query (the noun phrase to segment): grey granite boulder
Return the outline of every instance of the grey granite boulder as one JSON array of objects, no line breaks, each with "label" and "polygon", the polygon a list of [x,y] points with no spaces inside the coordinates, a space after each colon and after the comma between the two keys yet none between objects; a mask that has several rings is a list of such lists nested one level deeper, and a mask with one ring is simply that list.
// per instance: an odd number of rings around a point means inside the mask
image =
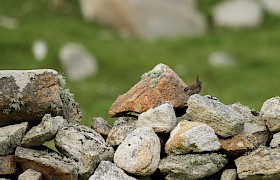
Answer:
[{"label": "grey granite boulder", "polygon": [[177,123],[176,118],[175,112],[171,103],[167,102],[165,103],[160,105],[154,108],[152,108],[140,114],[137,121],[136,125],[137,129],[139,127],[151,127],[153,128],[155,132],[162,133],[168,133],[172,131],[175,127]]},{"label": "grey granite boulder", "polygon": [[185,154],[192,151],[193,152],[216,151],[220,149],[220,145],[219,140],[214,131],[211,127],[203,123],[197,122],[193,122],[187,121],[186,120],[180,122],[171,133],[169,138],[166,144],[165,145],[165,152],[168,154]]},{"label": "grey granite boulder", "polygon": [[119,146],[116,151],[114,155],[114,163],[120,168],[132,174],[144,176],[153,174],[156,170],[158,166],[160,159],[160,148],[161,150],[160,142],[158,137],[152,128],[148,127],[138,128],[131,132]]},{"label": "grey granite boulder", "polygon": [[262,107],[260,111],[261,118],[266,122],[266,125],[270,131],[275,133],[280,131],[280,97],[272,97],[264,102]]},{"label": "grey granite boulder", "polygon": [[109,161],[101,161],[101,162],[97,168],[96,169],[94,173],[89,179],[90,180],[136,180],[136,179],[126,174],[123,170],[119,168],[113,163]]},{"label": "grey granite boulder", "polygon": [[111,124],[110,126],[107,121],[100,117],[93,117],[92,124],[91,123],[91,128],[93,129],[104,137],[107,137],[112,127],[111,128]]},{"label": "grey granite boulder", "polygon": [[109,133],[107,138],[106,141],[109,145],[113,146],[117,146],[117,145],[121,144],[128,134],[132,132],[132,131],[136,129],[136,120],[138,119],[131,117],[120,117],[114,124],[114,125]]},{"label": "grey granite boulder", "polygon": [[236,166],[239,179],[252,179],[256,180],[269,179],[275,180],[280,178],[280,149],[276,148],[272,149],[267,147],[261,147],[259,148],[248,155],[245,155],[238,158],[235,161]]},{"label": "grey granite boulder", "polygon": [[64,157],[60,155],[57,153],[31,149],[22,147],[17,147],[15,153],[17,161],[23,170],[32,169],[34,170],[42,173],[45,180],[54,180],[52,179],[59,180],[78,180],[78,167],[75,161],[69,158]]},{"label": "grey granite boulder", "polygon": [[202,179],[211,175],[217,172],[224,167],[227,162],[227,160],[224,155],[213,153],[209,154],[196,154],[176,155],[172,155],[168,156],[165,158],[161,159],[159,166],[160,172],[166,175],[166,180],[172,180],[176,179],[180,180],[187,179],[189,180]]},{"label": "grey granite boulder", "polygon": [[270,143],[270,147],[275,148],[280,146],[280,132],[279,132],[275,134],[274,133],[273,138]]},{"label": "grey granite boulder", "polygon": [[222,174],[220,180],[237,180],[237,173],[236,169],[225,169]]},{"label": "grey granite boulder", "polygon": [[236,103],[231,105],[232,108],[240,113],[244,116],[246,117],[244,122],[244,128],[241,134],[245,136],[253,136],[256,138],[256,142],[257,146],[262,145],[266,145],[270,135],[269,131],[266,126],[265,122],[261,117],[257,111],[253,110],[250,109],[250,108],[239,103]]},{"label": "grey granite boulder", "polygon": [[112,160],[114,152],[113,148],[106,145],[105,141],[102,136],[90,128],[82,125],[70,125],[59,130],[55,138],[55,143],[56,147],[61,153],[78,161],[79,169],[79,179],[88,179],[98,165],[102,160]]},{"label": "grey granite boulder", "polygon": [[0,127],[0,156],[2,156],[10,154],[14,152],[17,146],[19,146],[21,141],[25,134],[28,128],[28,124],[27,122],[23,122],[23,123],[12,125],[7,126],[3,127]]},{"label": "grey granite boulder", "polygon": [[27,169],[27,170],[23,172],[23,173],[19,175],[18,180],[43,180],[43,177],[41,173],[36,171],[32,169]]},{"label": "grey granite boulder", "polygon": [[61,116],[52,117],[51,114],[47,114],[42,118],[42,122],[38,125],[31,128],[26,134],[23,138],[21,142],[21,145],[25,147],[29,147],[42,145],[45,141],[48,141],[54,139],[56,134],[58,131],[60,129],[68,124],[66,119],[65,119]]},{"label": "grey granite boulder", "polygon": [[252,28],[256,27],[260,25],[262,21],[263,13],[261,5],[256,1],[252,0],[225,0],[218,4],[213,8],[213,13],[212,11],[214,23],[218,26],[237,29],[244,28]]},{"label": "grey granite boulder", "polygon": [[187,103],[188,107],[186,114],[192,119],[192,121],[202,122],[207,124],[211,126],[214,130],[216,134],[222,137],[228,137],[241,133],[244,127],[244,122],[246,118],[231,107],[227,105],[225,105],[218,100],[209,96],[203,96],[197,94],[191,95]]}]

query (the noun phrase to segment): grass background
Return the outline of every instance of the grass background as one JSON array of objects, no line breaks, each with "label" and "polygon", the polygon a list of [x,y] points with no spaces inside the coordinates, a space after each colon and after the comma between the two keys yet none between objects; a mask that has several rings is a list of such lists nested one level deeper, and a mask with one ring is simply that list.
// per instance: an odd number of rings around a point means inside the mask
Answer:
[{"label": "grass background", "polygon": [[[51,1],[39,0],[0,0],[0,13],[18,19],[19,27],[14,30],[8,30],[0,27],[0,69],[26,69],[51,68],[63,73],[58,57],[59,50],[66,42],[76,42],[82,44],[98,58],[100,70],[97,76],[88,78],[79,82],[71,82],[66,79],[68,86],[78,102],[83,113],[83,124],[89,125],[93,116],[100,116],[112,123],[113,119],[109,118],[108,113],[109,108],[117,96],[126,92],[139,81],[142,74],[150,70],[158,63],[164,63],[174,69],[187,84],[194,82],[198,74],[203,84],[201,95],[208,94],[218,97],[221,102],[228,104],[239,102],[258,111],[265,100],[279,94],[280,86],[279,82],[280,72],[280,17],[265,14],[262,26],[252,30],[236,31],[214,27],[210,15],[211,7],[220,0],[199,1],[199,8],[209,20],[209,26],[208,33],[200,37],[185,37],[174,39],[158,39],[151,42],[133,38],[123,40],[114,30],[91,23],[84,22],[79,9],[79,3],[74,0],[64,0],[64,7],[52,8]],[[234,55],[238,60],[237,65],[225,68],[215,68],[210,66],[207,61],[208,56],[211,52],[222,50]],[[41,62],[35,60],[31,51],[32,42],[37,39],[43,39],[48,43],[49,51],[46,59]]]}]

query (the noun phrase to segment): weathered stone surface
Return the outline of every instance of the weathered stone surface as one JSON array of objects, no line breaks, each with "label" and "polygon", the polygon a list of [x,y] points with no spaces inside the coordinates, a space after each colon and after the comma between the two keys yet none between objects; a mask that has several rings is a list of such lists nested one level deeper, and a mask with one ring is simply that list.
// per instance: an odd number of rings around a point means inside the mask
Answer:
[{"label": "weathered stone surface", "polygon": [[128,134],[132,132],[132,131],[136,129],[136,118],[128,118],[120,117],[114,124],[114,125],[109,133],[108,138],[107,136],[106,143],[107,143],[112,146],[116,146],[120,144],[121,144]]},{"label": "weathered stone surface", "polygon": [[69,122],[75,123],[81,121],[81,113],[76,102],[74,101],[73,96],[65,86],[63,79],[56,71],[47,69],[41,69],[39,70],[6,70],[0,71],[0,126],[2,126],[27,121],[33,124],[38,124],[45,114],[62,115]]},{"label": "weathered stone surface", "polygon": [[176,73],[167,66],[163,64],[159,64],[150,71],[142,75],[141,81],[139,82],[126,93],[118,97],[111,107],[109,111],[110,116],[114,117],[119,116],[128,112],[142,113],[148,110],[166,102],[170,102],[174,108],[181,108],[185,107],[185,105],[190,95],[200,92],[201,86],[200,87],[201,82],[197,80],[197,82],[191,85],[187,86],[180,78]]},{"label": "weathered stone surface", "polygon": [[46,180],[50,180],[54,179],[59,180],[78,180],[77,165],[74,160],[69,159],[65,158],[54,152],[50,153],[43,151],[36,150],[22,147],[17,147],[15,154],[18,162],[23,170],[30,169],[32,169],[36,171],[41,172]]},{"label": "weathered stone surface", "polygon": [[221,146],[221,150],[225,153],[232,156],[239,156],[258,147],[257,141],[255,137],[251,135],[236,135],[231,138],[227,139],[220,139]]},{"label": "weathered stone surface", "polygon": [[140,114],[137,121],[136,122],[136,127],[151,127],[153,128],[155,132],[162,133],[168,133],[172,131],[175,127],[177,123],[176,118],[175,112],[173,108],[172,104],[167,102],[154,108],[152,108]]},{"label": "weathered stone surface", "polygon": [[28,128],[28,123],[26,122],[24,122],[19,124],[2,127],[0,129],[0,156],[2,156],[10,154],[14,152],[17,146],[19,146],[22,139],[26,132]]},{"label": "weathered stone surface", "polygon": [[259,3],[253,0],[227,0],[217,4],[213,9],[213,13],[212,11],[214,23],[219,26],[231,28],[251,28],[256,27],[260,25],[262,21],[263,13],[262,9]]},{"label": "weathered stone surface", "polygon": [[261,145],[266,145],[267,142],[269,138],[270,134],[267,128],[266,127],[265,122],[260,116],[258,111],[252,110],[248,107],[240,104],[241,103],[236,103],[231,105],[232,108],[242,114],[245,118],[244,128],[242,132],[240,133],[243,135],[251,135],[255,137],[257,141],[258,146]]},{"label": "weathered stone surface", "polygon": [[109,25],[115,28],[124,36],[135,36],[150,39],[160,37],[188,36],[199,35],[203,34],[206,30],[206,23],[204,17],[197,10],[194,6],[195,2],[194,0],[175,0],[171,1],[167,0],[155,0],[151,1],[145,0],[136,0],[132,1],[126,0],[120,0],[116,1],[112,0],[97,0],[93,1],[85,0],[80,0],[81,8],[84,16],[86,20],[94,20],[103,24]]},{"label": "weathered stone surface", "polygon": [[21,142],[21,145],[25,147],[29,147],[42,145],[45,141],[48,141],[54,139],[56,134],[58,131],[58,130],[67,125],[67,121],[61,116],[52,117],[51,114],[47,114],[42,118],[42,122],[38,125],[31,128],[26,134],[23,138]]},{"label": "weathered stone surface", "polygon": [[264,6],[264,7],[269,13],[277,15],[280,15],[280,1],[278,0],[261,0],[261,1]]},{"label": "weathered stone surface", "polygon": [[222,174],[220,180],[237,180],[237,173],[236,169],[225,169]]},{"label": "weathered stone surface", "polygon": [[15,174],[17,172],[16,159],[14,155],[9,155],[7,156],[0,156],[0,176],[3,175],[8,175]]},{"label": "weathered stone surface", "polygon": [[94,117],[92,121],[91,128],[100,134],[104,137],[104,136],[107,137],[109,133],[112,128],[111,125],[109,125],[107,121],[100,117]]},{"label": "weathered stone surface", "polygon": [[101,161],[101,162],[97,168],[96,169],[94,173],[89,179],[90,180],[136,180],[136,179],[126,174],[123,170],[119,168],[113,163],[109,161]]},{"label": "weathered stone surface", "polygon": [[99,163],[103,160],[112,160],[114,152],[113,148],[106,145],[105,141],[102,136],[93,130],[88,127],[81,125],[70,125],[59,130],[56,136],[55,141],[56,148],[63,154],[72,158],[78,161],[79,171],[79,179],[88,179],[95,169]]},{"label": "weathered stone surface", "polygon": [[188,105],[187,114],[192,120],[193,121],[201,122],[205,123],[209,125],[214,129],[215,133],[223,137],[229,137],[238,134],[243,130],[244,126],[245,117],[229,106],[222,103],[220,101],[209,96],[201,96],[197,94],[195,94],[191,96],[190,97],[187,104]]},{"label": "weathered stone surface", "polygon": [[81,80],[86,78],[90,76],[96,75],[98,71],[98,64],[96,58],[89,52],[80,44],[72,43],[66,43],[61,49],[59,53],[59,55],[60,61],[65,72],[67,76],[70,80],[75,81]]},{"label": "weathered stone surface", "polygon": [[242,156],[236,159],[235,162],[237,168],[238,178],[243,179],[252,179],[256,180],[269,179],[275,180],[280,178],[280,149],[276,148],[272,149],[267,147],[261,147],[259,148],[248,155]]},{"label": "weathered stone surface", "polygon": [[143,176],[153,174],[156,170],[158,166],[160,159],[160,150],[161,148],[159,139],[152,128],[148,127],[142,128],[137,128],[126,137],[122,144],[120,144],[115,153],[114,158],[114,163],[120,168],[130,173]]},{"label": "weathered stone surface", "polygon": [[262,119],[266,122],[266,125],[271,132],[279,132],[280,130],[280,97],[274,97],[269,99],[264,102],[262,107],[260,111],[260,115]]},{"label": "weathered stone surface", "polygon": [[197,152],[212,151],[216,151],[220,149],[220,145],[219,140],[214,131],[211,127],[203,123],[198,122],[182,121],[181,121],[172,132],[171,131],[170,137],[165,145],[165,152],[168,154],[185,154],[189,152]]},{"label": "weathered stone surface", "polygon": [[201,179],[205,177],[209,176],[217,172],[224,167],[227,162],[227,160],[224,155],[213,153],[209,154],[197,154],[175,155],[171,155],[166,157],[161,160],[158,167],[163,174],[167,175],[166,180],[180,179],[181,180],[186,179],[190,180]]},{"label": "weathered stone surface", "polygon": [[279,132],[275,134],[274,133],[273,138],[270,143],[270,147],[275,148],[280,146],[280,132]]},{"label": "weathered stone surface", "polygon": [[23,173],[19,175],[18,180],[43,180],[43,178],[42,173],[36,171],[32,169],[27,169],[27,170],[23,172]]}]

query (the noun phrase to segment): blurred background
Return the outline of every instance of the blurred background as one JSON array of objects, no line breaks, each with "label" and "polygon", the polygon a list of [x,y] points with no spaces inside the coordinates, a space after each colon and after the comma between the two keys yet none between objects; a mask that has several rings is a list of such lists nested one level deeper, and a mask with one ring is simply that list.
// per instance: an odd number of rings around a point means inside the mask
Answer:
[{"label": "blurred background", "polygon": [[109,118],[108,111],[111,105],[118,96],[126,92],[140,80],[142,74],[150,70],[159,63],[164,63],[170,67],[188,84],[194,82],[197,74],[203,83],[201,95],[208,94],[217,97],[222,103],[229,104],[239,102],[256,110],[260,110],[263,102],[268,98],[279,95],[280,85],[279,81],[280,73],[280,0],[156,0],[152,1],[148,0],[41,0],[1,0],[0,5],[0,69],[31,69],[48,68],[55,69],[66,77],[67,86],[75,96],[76,100],[80,105],[83,115],[83,124],[90,125],[93,116],[100,116],[112,123],[113,119]]}]

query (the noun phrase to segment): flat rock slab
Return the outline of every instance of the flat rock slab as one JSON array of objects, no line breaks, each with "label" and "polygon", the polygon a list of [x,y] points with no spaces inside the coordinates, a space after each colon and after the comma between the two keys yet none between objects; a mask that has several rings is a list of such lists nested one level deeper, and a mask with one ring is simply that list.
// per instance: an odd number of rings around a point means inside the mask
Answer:
[{"label": "flat rock slab", "polygon": [[138,128],[129,134],[122,143],[118,147],[114,155],[114,163],[120,168],[132,174],[144,176],[153,174],[156,170],[158,166],[160,159],[160,152],[161,148],[159,139],[153,129],[149,127],[145,127],[143,128]]},{"label": "flat rock slab", "polygon": [[260,111],[261,118],[266,122],[266,125],[270,131],[275,133],[280,131],[280,97],[274,97],[269,99],[264,102],[262,107]]},{"label": "flat rock slab", "polygon": [[201,96],[197,94],[193,94],[189,99],[187,105],[188,105],[187,114],[192,120],[192,121],[201,122],[205,123],[211,126],[214,130],[216,134],[222,137],[228,137],[239,134],[243,129],[244,127],[244,122],[246,118],[241,114],[228,105],[225,105],[218,100],[209,96]]},{"label": "flat rock slab", "polygon": [[42,173],[36,171],[32,169],[27,169],[27,170],[23,172],[23,173],[19,175],[18,180],[43,180],[43,178]]},{"label": "flat rock slab", "polygon": [[49,180],[55,179],[58,180],[78,180],[78,169],[77,165],[74,160],[68,159],[65,157],[63,157],[54,152],[50,153],[43,151],[36,150],[22,147],[17,147],[15,154],[18,162],[23,170],[30,169],[40,172],[43,174],[44,179]]},{"label": "flat rock slab", "polygon": [[38,125],[31,128],[26,134],[23,138],[21,142],[21,145],[25,147],[29,147],[42,145],[45,141],[48,141],[54,139],[56,134],[58,131],[60,129],[68,124],[66,120],[61,116],[52,117],[51,114],[47,114],[42,118],[42,122]]},{"label": "flat rock slab", "polygon": [[111,125],[109,125],[107,121],[100,117],[94,117],[92,121],[91,128],[100,134],[104,137],[107,137],[109,133],[112,128]]},{"label": "flat rock slab", "polygon": [[175,127],[177,123],[176,118],[175,112],[171,103],[167,102],[154,108],[152,108],[140,114],[136,123],[136,126],[137,128],[142,127],[152,127],[156,133],[168,133],[172,131]]},{"label": "flat rock slab", "polygon": [[211,127],[203,123],[197,122],[192,122],[184,120],[179,123],[171,133],[169,138],[166,144],[165,145],[165,152],[168,154],[185,154],[189,152],[195,152],[216,151],[220,149],[220,145],[219,140],[214,131]]},{"label": "flat rock slab", "polygon": [[101,161],[101,162],[97,168],[96,169],[94,173],[89,179],[90,180],[138,180],[126,174],[123,170],[119,168],[113,163],[109,161]]},{"label": "flat rock slab", "polygon": [[235,162],[239,179],[252,179],[256,180],[267,179],[271,179],[275,180],[280,178],[280,149],[276,148],[272,149],[267,147],[261,147],[259,148],[248,155],[242,156],[236,159]]},{"label": "flat rock slab", "polygon": [[106,144],[107,143],[112,146],[116,146],[121,144],[129,133],[130,133],[136,129],[136,118],[132,118],[120,117],[114,124],[114,125],[110,131],[106,140]]},{"label": "flat rock slab", "polygon": [[7,156],[0,156],[0,176],[3,175],[9,175],[16,174],[17,170],[16,159],[14,155],[9,155]]},{"label": "flat rock slab", "polygon": [[170,102],[174,108],[184,108],[187,101],[190,95],[195,93],[199,93],[201,88],[200,83],[202,82],[198,81],[188,87],[179,76],[171,69],[167,65],[159,64],[150,71],[141,76],[141,80],[125,94],[119,96],[115,101],[111,107],[109,111],[109,115],[113,117],[120,116],[129,112],[133,112],[141,114],[149,109],[157,106],[166,102]]},{"label": "flat rock slab", "polygon": [[49,113],[53,115],[61,115],[70,122],[76,122],[81,120],[81,113],[76,102],[73,100],[73,95],[69,93],[69,90],[65,89],[65,84],[62,77],[56,71],[48,69],[42,69],[38,70],[8,70],[0,71],[0,126],[2,126],[27,121],[33,124],[38,124],[44,115]]},{"label": "flat rock slab", "polygon": [[167,180],[182,179],[194,180],[198,179],[202,179],[211,175],[217,172],[225,166],[227,162],[227,160],[224,155],[213,153],[209,154],[196,154],[176,155],[172,155],[168,156],[165,158],[161,159],[161,160],[158,167],[163,174],[168,175],[164,178]]},{"label": "flat rock slab", "polygon": [[251,135],[236,135],[228,139],[220,139],[221,147],[221,151],[222,151],[226,154],[232,156],[239,156],[245,153],[245,152],[252,151],[252,150],[257,148],[258,146],[257,138]]},{"label": "flat rock slab", "polygon": [[105,141],[102,136],[90,128],[82,125],[70,125],[59,130],[56,136],[55,141],[56,148],[63,154],[72,158],[78,161],[79,171],[79,179],[88,179],[98,165],[102,160],[112,160],[114,152],[113,148],[106,145]]},{"label": "flat rock slab", "polygon": [[27,122],[23,122],[23,123],[12,125],[7,126],[3,127],[0,128],[0,156],[2,156],[10,154],[14,152],[17,146],[19,146],[21,141],[25,134],[28,128],[28,124]]}]

